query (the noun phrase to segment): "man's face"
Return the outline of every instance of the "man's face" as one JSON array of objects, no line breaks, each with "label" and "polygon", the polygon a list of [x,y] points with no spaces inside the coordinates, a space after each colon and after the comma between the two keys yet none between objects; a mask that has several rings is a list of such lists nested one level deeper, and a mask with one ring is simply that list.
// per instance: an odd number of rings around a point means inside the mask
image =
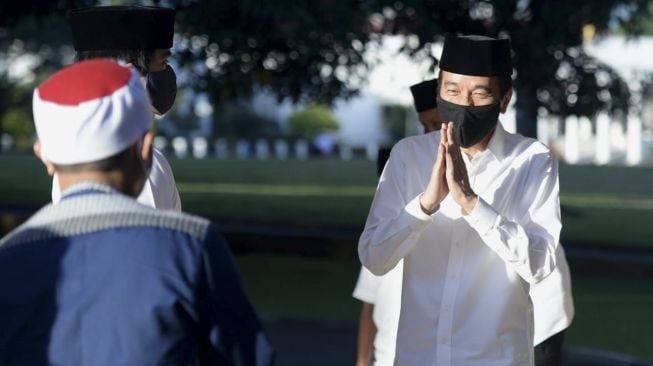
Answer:
[{"label": "man's face", "polygon": [[432,132],[440,129],[443,122],[438,112],[437,108],[432,108],[418,113],[418,117],[425,130],[425,134],[426,133]]},{"label": "man's face", "polygon": [[149,72],[154,72],[163,71],[166,67],[169,58],[171,54],[170,49],[155,49],[150,64],[149,68]]},{"label": "man's face", "polygon": [[[471,106],[481,106],[501,102],[502,112],[505,112],[503,99],[507,98],[500,98],[500,91],[497,77],[473,76],[453,73],[442,70],[440,81],[440,97],[449,102],[460,105]],[[506,101],[505,107],[508,106]]]}]

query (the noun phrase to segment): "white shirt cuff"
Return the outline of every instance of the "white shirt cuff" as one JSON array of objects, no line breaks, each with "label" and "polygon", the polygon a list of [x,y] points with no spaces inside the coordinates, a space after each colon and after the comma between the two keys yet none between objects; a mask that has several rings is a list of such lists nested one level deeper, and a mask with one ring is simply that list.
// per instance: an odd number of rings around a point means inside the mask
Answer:
[{"label": "white shirt cuff", "polygon": [[375,294],[367,289],[357,288],[353,291],[352,297],[363,302],[365,302],[371,304],[375,304],[376,300],[376,298]]},{"label": "white shirt cuff", "polygon": [[[421,226],[421,224],[426,224],[432,222],[433,216],[425,213],[421,207],[420,200],[421,194],[420,194],[408,203],[405,207],[405,211],[411,216],[417,220],[415,222],[416,226]],[[415,224],[410,226],[415,227]]]},{"label": "white shirt cuff", "polygon": [[481,235],[484,235],[493,228],[499,218],[499,214],[487,203],[479,196],[478,200],[473,210],[467,215],[462,215],[470,225],[474,229]]}]

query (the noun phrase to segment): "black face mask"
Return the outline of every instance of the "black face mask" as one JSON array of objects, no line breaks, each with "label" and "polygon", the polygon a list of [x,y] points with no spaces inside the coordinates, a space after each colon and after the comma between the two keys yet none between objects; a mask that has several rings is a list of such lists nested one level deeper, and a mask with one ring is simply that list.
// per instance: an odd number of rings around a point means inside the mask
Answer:
[{"label": "black face mask", "polygon": [[443,122],[454,122],[454,134],[457,141],[461,147],[468,148],[482,140],[497,124],[500,111],[500,105],[498,102],[493,104],[481,106],[467,106],[455,104],[444,100],[438,94],[437,99],[438,110]]},{"label": "black face mask", "polygon": [[148,73],[146,87],[150,97],[152,105],[160,114],[164,114],[171,108],[175,101],[177,89],[176,80],[176,75],[173,69],[167,64],[165,69],[161,71],[153,72]]}]

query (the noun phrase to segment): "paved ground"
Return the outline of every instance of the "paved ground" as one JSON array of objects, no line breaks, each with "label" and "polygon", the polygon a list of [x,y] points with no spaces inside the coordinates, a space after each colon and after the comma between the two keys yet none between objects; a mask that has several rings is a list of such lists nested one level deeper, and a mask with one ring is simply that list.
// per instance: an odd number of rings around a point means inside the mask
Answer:
[{"label": "paved ground", "polygon": [[[278,320],[267,319],[265,322],[266,330],[277,352],[277,366],[349,366],[354,365],[356,346],[356,323],[346,323],[321,322],[317,320],[294,320],[290,319]],[[565,355],[564,366],[653,366],[653,365],[639,362],[626,356],[591,350],[577,349],[565,349]]]}]

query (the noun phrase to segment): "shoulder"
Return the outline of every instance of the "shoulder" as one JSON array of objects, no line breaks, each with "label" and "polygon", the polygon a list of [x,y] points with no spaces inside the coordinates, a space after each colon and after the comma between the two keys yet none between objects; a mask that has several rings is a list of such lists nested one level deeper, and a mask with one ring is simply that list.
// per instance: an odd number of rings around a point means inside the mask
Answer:
[{"label": "shoulder", "polygon": [[517,133],[512,133],[506,132],[504,138],[507,155],[519,160],[536,161],[543,161],[554,162],[555,158],[551,150],[548,146],[536,139],[527,137]]},{"label": "shoulder", "polygon": [[440,135],[439,131],[435,131],[429,133],[406,137],[402,139],[396,143],[392,150],[393,153],[397,152],[398,153],[420,152],[424,150],[431,152],[435,149],[437,152],[437,147],[440,141]]},{"label": "shoulder", "polygon": [[159,231],[166,230],[172,235],[183,234],[195,240],[204,241],[211,233],[213,226],[209,220],[193,215],[181,213],[170,210],[156,210],[150,207],[140,204],[132,198],[116,194],[98,195],[82,196],[64,200],[55,205],[49,205],[43,208],[22,225],[13,231],[0,241],[0,247],[12,244],[30,242],[54,238],[69,237],[106,231],[114,231],[125,228],[136,228],[144,231],[155,230]]},{"label": "shoulder", "polygon": [[153,147],[152,152],[152,168],[151,175],[150,179],[158,181],[171,181],[174,186],[174,178],[171,167],[168,161],[164,155],[160,151]]},{"label": "shoulder", "polygon": [[199,240],[205,240],[208,236],[213,235],[217,232],[213,223],[209,220],[195,215],[179,212],[172,210],[158,210],[150,209],[149,215],[144,216],[143,224],[151,227],[164,228],[185,234],[196,238]]}]

